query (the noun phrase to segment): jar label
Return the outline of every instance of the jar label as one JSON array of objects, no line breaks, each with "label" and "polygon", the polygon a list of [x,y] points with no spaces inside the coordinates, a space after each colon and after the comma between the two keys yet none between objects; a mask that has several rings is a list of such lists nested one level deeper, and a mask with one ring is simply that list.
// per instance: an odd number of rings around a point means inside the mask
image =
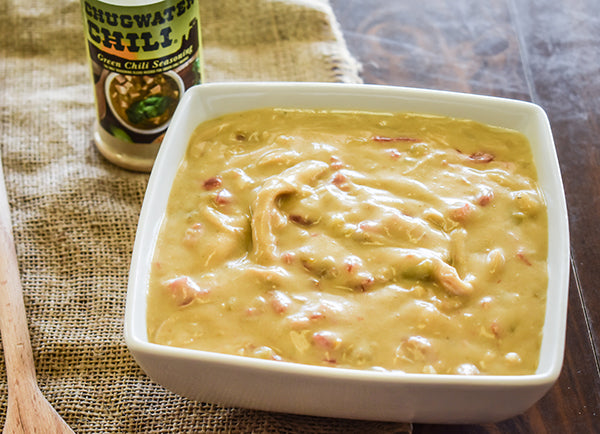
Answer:
[{"label": "jar label", "polygon": [[177,105],[185,90],[202,81],[202,61],[199,10],[198,0],[166,0],[144,5],[130,6],[116,5],[97,0],[82,0],[84,25],[94,84],[99,125],[112,136],[122,141],[136,143],[157,143],[161,140]]}]

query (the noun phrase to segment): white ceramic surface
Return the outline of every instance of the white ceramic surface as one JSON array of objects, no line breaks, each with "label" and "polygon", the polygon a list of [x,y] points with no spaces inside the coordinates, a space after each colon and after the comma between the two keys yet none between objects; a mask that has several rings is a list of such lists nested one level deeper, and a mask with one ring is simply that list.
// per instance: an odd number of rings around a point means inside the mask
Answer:
[{"label": "white ceramic surface", "polygon": [[[151,175],[139,222],[131,266],[125,318],[125,336],[128,347],[143,370],[154,380],[170,390],[195,400],[264,410],[346,418],[437,423],[477,423],[498,421],[522,413],[545,394],[559,376],[563,361],[569,277],[569,238],[566,206],[559,168],[550,127],[545,113],[539,106],[526,102],[474,95],[408,88],[361,85],[298,83],[225,83],[196,86],[187,91],[172,120]],[[550,228],[548,265],[549,279],[545,325],[539,366],[536,374],[521,376],[456,376],[363,371],[303,365],[174,348],[148,343],[146,329],[146,303],[147,283],[154,246],[163,216],[171,184],[192,132],[203,121],[226,113],[261,107],[348,109],[397,112],[408,111],[466,118],[523,132],[530,140],[541,186],[547,201]]]}]

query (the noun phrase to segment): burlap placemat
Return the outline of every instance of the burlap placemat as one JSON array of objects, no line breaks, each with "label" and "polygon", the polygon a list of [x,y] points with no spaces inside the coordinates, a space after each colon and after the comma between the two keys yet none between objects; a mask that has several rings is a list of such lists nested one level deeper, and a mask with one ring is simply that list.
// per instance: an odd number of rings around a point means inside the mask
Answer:
[{"label": "burlap placemat", "polygon": [[[148,178],[146,174],[132,173],[111,165],[97,152],[91,141],[95,116],[91,84],[86,57],[79,0],[0,0],[0,99],[1,121],[0,144],[36,365],[40,386],[48,399],[77,433],[251,432],[399,432],[411,429],[409,425],[341,420],[260,412],[189,401],[169,392],[149,380],[134,362],[124,344],[122,329],[128,269],[137,221]],[[201,7],[207,81],[262,80],[360,82],[357,65],[347,51],[327,0],[202,0]],[[4,421],[7,399],[4,364],[0,364],[0,413]]]}]

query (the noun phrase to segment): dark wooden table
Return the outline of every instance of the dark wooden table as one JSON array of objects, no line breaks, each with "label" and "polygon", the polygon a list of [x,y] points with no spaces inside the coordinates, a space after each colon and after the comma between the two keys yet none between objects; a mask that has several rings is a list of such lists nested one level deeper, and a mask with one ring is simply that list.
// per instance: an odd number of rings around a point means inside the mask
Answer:
[{"label": "dark wooden table", "polygon": [[571,276],[565,358],[561,376],[549,393],[523,415],[496,424],[448,426],[434,425],[414,425],[414,433],[482,433],[486,432],[563,433],[600,433],[600,289],[597,279],[600,268],[600,161],[600,0],[330,0],[350,50],[363,66],[362,77],[366,83],[386,84],[457,91],[506,97],[535,102],[545,109],[551,122],[561,168],[569,212],[571,243]]}]

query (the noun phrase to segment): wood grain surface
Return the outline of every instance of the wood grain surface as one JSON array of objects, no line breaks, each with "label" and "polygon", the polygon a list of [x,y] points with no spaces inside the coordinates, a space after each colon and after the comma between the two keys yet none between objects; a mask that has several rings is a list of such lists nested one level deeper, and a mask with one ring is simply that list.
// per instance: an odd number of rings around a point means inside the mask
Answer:
[{"label": "wood grain surface", "polygon": [[548,394],[524,414],[496,424],[480,425],[414,425],[414,433],[600,433],[600,288],[595,275],[600,269],[600,255],[595,251],[600,245],[600,135],[600,2],[596,0],[427,0],[418,2],[401,0],[330,0],[350,50],[363,65],[362,76],[365,83],[387,84],[448,90],[499,96],[531,101],[542,106],[549,116],[558,153],[569,211],[571,243],[571,274],[565,360],[560,378]]},{"label": "wood grain surface", "polygon": [[33,433],[46,434],[68,434],[73,432],[42,394],[38,386],[24,303],[18,263],[13,239],[10,211],[4,180],[2,163],[0,160],[0,328],[8,387],[8,405],[2,434],[28,434]]}]

